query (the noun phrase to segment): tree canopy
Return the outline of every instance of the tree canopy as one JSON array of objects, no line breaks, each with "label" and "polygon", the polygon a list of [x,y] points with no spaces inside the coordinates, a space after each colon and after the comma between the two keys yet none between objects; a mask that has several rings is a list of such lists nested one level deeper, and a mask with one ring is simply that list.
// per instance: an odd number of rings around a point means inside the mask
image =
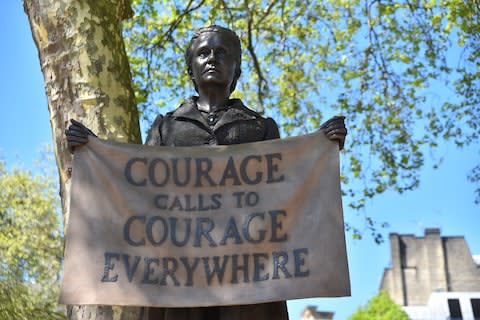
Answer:
[{"label": "tree canopy", "polygon": [[[133,75],[137,101],[145,119],[151,121],[154,114],[174,109],[181,99],[194,93],[187,74],[183,54],[194,29],[205,25],[216,24],[229,27],[239,33],[243,49],[242,76],[233,95],[242,98],[249,107],[273,117],[279,122],[285,135],[306,133],[318,129],[325,118],[337,114],[346,115],[349,133],[342,168],[344,191],[352,208],[363,208],[366,200],[389,189],[401,193],[419,186],[419,172],[424,164],[425,155],[443,139],[453,141],[459,148],[474,143],[480,134],[480,6],[478,1],[449,0],[431,1],[327,0],[323,1],[269,0],[222,1],[202,0],[174,1],[133,0],[134,17],[125,23],[124,33]],[[468,178],[478,185],[480,180],[480,166],[473,169]],[[368,227],[375,228],[373,219],[367,219]],[[475,200],[480,201],[480,187]]]},{"label": "tree canopy", "polygon": [[409,320],[408,315],[402,310],[400,306],[396,305],[387,293],[382,291],[371,299],[366,306],[360,308],[353,314],[349,318],[349,320]]},{"label": "tree canopy", "polygon": [[62,319],[66,316],[58,310],[57,302],[59,285],[58,281],[63,251],[63,246],[57,190],[52,181],[52,175],[44,174],[34,174],[29,170],[14,169],[8,170],[4,162],[0,161],[0,227],[0,319],[26,319],[30,320],[41,319]]}]

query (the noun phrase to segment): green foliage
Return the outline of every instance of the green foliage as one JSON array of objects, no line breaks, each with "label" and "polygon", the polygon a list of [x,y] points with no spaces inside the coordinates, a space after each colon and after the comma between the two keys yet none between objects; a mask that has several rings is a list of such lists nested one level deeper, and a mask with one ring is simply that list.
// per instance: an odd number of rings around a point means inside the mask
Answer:
[{"label": "green foliage", "polygon": [[360,308],[353,314],[349,318],[349,320],[409,320],[408,316],[401,308],[401,307],[395,304],[386,292],[381,292],[375,296],[368,302],[366,306]]},{"label": "green foliage", "polygon": [[[460,147],[475,143],[480,133],[480,7],[476,0],[409,1],[332,0],[318,1],[276,0],[220,1],[206,0],[172,1],[134,0],[134,18],[125,24],[125,37],[134,79],[137,99],[144,118],[151,121],[159,106],[174,109],[181,99],[194,93],[186,72],[183,54],[194,29],[213,23],[229,27],[240,35],[243,49],[242,75],[233,96],[241,97],[250,107],[269,114],[281,123],[284,135],[299,134],[318,129],[324,115],[342,114],[346,116],[349,133],[342,162],[343,186],[351,208],[361,209],[369,199],[388,190],[401,193],[418,187],[420,170],[424,164],[424,155],[437,146],[440,139],[452,140]],[[480,184],[478,170],[470,174],[470,180]],[[375,233],[377,225],[366,222],[366,228]]]},{"label": "green foliage", "polygon": [[0,319],[26,319],[30,320],[39,319],[61,319],[65,318],[62,312],[57,311],[58,287],[58,280],[63,250],[58,200],[58,196],[55,192],[56,188],[50,177],[43,174],[34,175],[32,172],[18,169],[7,170],[4,162],[0,161],[0,227]]}]

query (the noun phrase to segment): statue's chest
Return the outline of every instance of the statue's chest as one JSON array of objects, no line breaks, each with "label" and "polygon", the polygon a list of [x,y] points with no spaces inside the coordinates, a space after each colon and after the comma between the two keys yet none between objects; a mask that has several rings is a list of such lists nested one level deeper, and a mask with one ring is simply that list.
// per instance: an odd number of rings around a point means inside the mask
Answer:
[{"label": "statue's chest", "polygon": [[264,140],[265,134],[265,128],[262,119],[246,120],[239,120],[228,123],[214,130],[214,128],[208,128],[194,121],[170,119],[163,127],[162,134],[162,140],[165,145],[170,146],[184,146],[207,145],[226,145],[237,144],[260,141]]}]

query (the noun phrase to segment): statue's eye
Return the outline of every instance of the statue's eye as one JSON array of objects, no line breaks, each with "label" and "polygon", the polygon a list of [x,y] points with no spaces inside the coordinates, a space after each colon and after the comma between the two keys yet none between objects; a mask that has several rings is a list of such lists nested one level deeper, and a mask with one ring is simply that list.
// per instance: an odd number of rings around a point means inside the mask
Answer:
[{"label": "statue's eye", "polygon": [[200,50],[200,51],[198,55],[203,58],[208,57],[209,53],[209,50],[207,49],[204,49]]},{"label": "statue's eye", "polygon": [[220,49],[217,49],[216,53],[217,57],[221,57],[221,58],[225,57],[226,54],[226,50],[222,48],[218,48]]}]

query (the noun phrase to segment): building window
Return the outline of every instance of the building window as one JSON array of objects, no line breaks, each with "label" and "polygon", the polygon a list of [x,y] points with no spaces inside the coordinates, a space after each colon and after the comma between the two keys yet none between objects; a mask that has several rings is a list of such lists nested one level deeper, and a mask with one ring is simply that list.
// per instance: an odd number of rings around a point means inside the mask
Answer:
[{"label": "building window", "polygon": [[471,299],[471,303],[473,314],[475,320],[480,320],[480,299]]},{"label": "building window", "polygon": [[461,320],[463,319],[459,301],[459,299],[448,299],[448,304],[450,315],[450,320]]}]

